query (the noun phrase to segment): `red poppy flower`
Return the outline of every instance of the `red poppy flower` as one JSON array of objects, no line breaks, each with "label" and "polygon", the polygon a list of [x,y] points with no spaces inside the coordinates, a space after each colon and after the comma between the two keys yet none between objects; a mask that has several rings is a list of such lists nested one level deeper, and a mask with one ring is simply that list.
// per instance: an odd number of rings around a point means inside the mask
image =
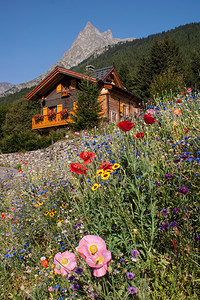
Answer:
[{"label": "red poppy flower", "polygon": [[1,217],[3,220],[5,218],[5,214],[2,214]]},{"label": "red poppy flower", "polygon": [[138,133],[137,132],[136,137],[140,139],[140,138],[143,139],[144,137],[144,133]]},{"label": "red poppy flower", "polygon": [[83,159],[83,164],[86,164],[91,163],[91,159],[94,159],[95,155],[96,154],[92,152],[88,152],[84,151],[80,153],[79,157],[82,159]]},{"label": "red poppy flower", "polygon": [[73,171],[73,172],[82,174],[87,175],[86,173],[86,169],[87,171],[88,169],[84,167],[79,163],[72,163],[70,166],[71,171]]},{"label": "red poppy flower", "polygon": [[113,165],[111,163],[105,162],[103,163],[101,163],[99,167],[99,168],[104,170],[104,171],[109,169],[113,169],[112,168]]},{"label": "red poppy flower", "polygon": [[130,131],[132,128],[133,127],[136,125],[134,124],[129,121],[122,121],[117,124],[117,125],[122,131],[127,132],[125,131]]},{"label": "red poppy flower", "polygon": [[183,100],[179,99],[175,102],[178,103],[182,103],[182,101]]},{"label": "red poppy flower", "polygon": [[157,121],[151,116],[146,114],[143,116],[143,118],[146,124],[150,124],[151,125],[155,122]]},{"label": "red poppy flower", "polygon": [[45,268],[47,268],[47,267],[49,263],[49,261],[44,257],[41,258],[42,262],[42,266]]}]

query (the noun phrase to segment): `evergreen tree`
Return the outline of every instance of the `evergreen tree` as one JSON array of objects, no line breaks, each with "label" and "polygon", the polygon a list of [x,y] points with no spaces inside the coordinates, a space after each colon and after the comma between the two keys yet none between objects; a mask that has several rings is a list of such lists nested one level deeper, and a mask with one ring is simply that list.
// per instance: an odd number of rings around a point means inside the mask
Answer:
[{"label": "evergreen tree", "polygon": [[4,135],[9,135],[12,133],[19,133],[29,131],[33,130],[32,129],[32,118],[35,114],[40,113],[40,103],[37,101],[29,101],[24,98],[23,98],[16,101],[11,104],[8,112],[7,112],[3,127],[2,125],[2,128]]},{"label": "evergreen tree", "polygon": [[[134,91],[141,97],[147,99],[154,96],[152,92],[155,90],[151,88],[153,84],[155,88],[155,80],[160,80],[161,86],[166,85],[167,89],[170,88],[170,84],[172,85],[174,90],[174,84],[173,80],[178,74],[179,78],[179,82],[181,86],[184,83],[180,79],[182,76],[182,60],[179,52],[179,48],[177,44],[172,40],[167,37],[161,42],[155,41],[150,50],[149,54],[143,58],[141,62],[138,66],[134,78]],[[165,76],[165,85],[162,79],[162,74],[166,75]],[[160,90],[157,83],[156,90]]]},{"label": "evergreen tree", "polygon": [[190,68],[191,70],[190,83],[190,87],[191,87],[196,90],[200,90],[200,54],[196,51],[194,51],[192,57]]},{"label": "evergreen tree", "polygon": [[122,83],[127,89],[127,90],[131,90],[133,84],[133,80],[131,75],[130,70],[127,63],[122,63],[122,64],[119,70],[118,74],[120,79]]},{"label": "evergreen tree", "polygon": [[71,120],[72,118],[73,123],[69,124],[73,131],[74,130],[79,130],[92,128],[96,126],[98,126],[102,119],[102,109],[101,105],[102,103],[97,100],[99,96],[99,92],[98,90],[97,83],[94,83],[86,80],[82,80],[79,87],[80,87],[80,91],[78,95],[78,101],[76,102],[76,106],[75,110],[74,115],[71,115]]},{"label": "evergreen tree", "polygon": [[2,139],[3,135],[2,127],[4,123],[6,116],[7,113],[9,109],[8,106],[0,106],[0,139]]}]

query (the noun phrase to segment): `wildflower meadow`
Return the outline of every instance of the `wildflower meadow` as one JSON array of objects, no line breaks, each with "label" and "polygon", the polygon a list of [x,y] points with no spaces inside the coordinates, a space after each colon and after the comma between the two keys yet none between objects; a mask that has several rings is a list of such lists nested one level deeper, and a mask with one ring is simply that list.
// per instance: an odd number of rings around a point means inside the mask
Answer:
[{"label": "wildflower meadow", "polygon": [[155,105],[149,106],[133,119],[126,119],[106,127],[104,133],[90,136],[80,144],[80,148],[68,153],[68,159],[63,160],[58,152],[56,163],[38,168],[30,168],[28,161],[22,163],[19,179],[8,172],[7,178],[0,182],[0,228],[1,232],[0,245],[0,299],[62,300],[67,299],[188,299],[200,299],[200,191],[199,187],[200,179],[200,93],[194,93],[190,90],[173,96],[169,95],[155,101]]}]

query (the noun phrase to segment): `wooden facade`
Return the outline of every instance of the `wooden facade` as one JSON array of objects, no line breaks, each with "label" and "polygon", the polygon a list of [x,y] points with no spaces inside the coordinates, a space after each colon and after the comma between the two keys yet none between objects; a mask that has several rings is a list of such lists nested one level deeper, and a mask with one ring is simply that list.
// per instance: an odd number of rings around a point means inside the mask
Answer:
[{"label": "wooden facade", "polygon": [[[127,91],[121,82],[114,67],[110,67],[94,71],[91,76],[74,72],[57,66],[53,71],[26,96],[27,100],[34,100],[32,101],[41,100],[41,115],[43,115],[43,120],[38,120],[32,119],[32,129],[44,130],[48,128],[59,127],[66,127],[67,122],[71,122],[70,118],[63,119],[60,113],[62,110],[67,109],[69,113],[73,113],[76,107],[77,95],[79,92],[79,84],[81,80],[86,79],[93,82],[97,82],[100,93],[98,101],[102,101],[102,111],[105,118],[112,122],[118,122],[123,117],[134,116],[140,112],[142,99]],[[48,114],[54,112],[54,118],[49,118]]]}]

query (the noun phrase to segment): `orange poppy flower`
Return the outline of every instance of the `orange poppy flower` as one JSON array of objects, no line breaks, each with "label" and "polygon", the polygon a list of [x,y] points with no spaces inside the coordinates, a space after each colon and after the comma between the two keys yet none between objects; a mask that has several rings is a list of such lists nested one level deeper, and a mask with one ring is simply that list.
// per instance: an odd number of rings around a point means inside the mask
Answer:
[{"label": "orange poppy flower", "polygon": [[181,114],[181,110],[176,108],[175,109],[174,107],[173,112],[175,115],[180,115]]}]

